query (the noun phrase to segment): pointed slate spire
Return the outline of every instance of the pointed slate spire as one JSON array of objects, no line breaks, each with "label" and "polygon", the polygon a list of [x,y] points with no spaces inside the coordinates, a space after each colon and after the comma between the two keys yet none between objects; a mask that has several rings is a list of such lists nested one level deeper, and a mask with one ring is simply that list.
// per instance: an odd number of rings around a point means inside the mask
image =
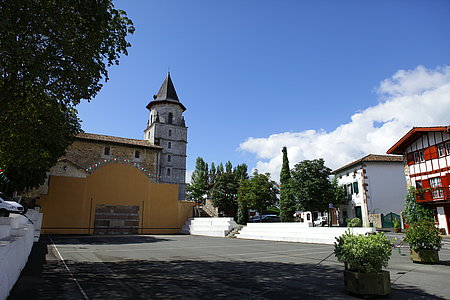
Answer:
[{"label": "pointed slate spire", "polygon": [[167,76],[162,85],[159,91],[156,96],[157,96],[155,100],[157,101],[166,100],[174,100],[179,101],[177,94],[170,76],[170,72],[168,72]]},{"label": "pointed slate spire", "polygon": [[150,110],[152,105],[157,103],[168,102],[176,103],[182,107],[183,111],[187,110],[184,106],[179,100],[172,81],[170,76],[170,72],[168,72],[167,76],[157,94],[153,96],[153,100],[147,105],[147,109],[149,109]]}]

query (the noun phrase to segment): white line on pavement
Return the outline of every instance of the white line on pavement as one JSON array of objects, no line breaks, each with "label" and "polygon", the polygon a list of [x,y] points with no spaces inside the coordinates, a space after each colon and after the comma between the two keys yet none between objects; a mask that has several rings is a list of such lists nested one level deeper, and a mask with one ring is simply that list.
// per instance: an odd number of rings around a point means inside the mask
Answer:
[{"label": "white line on pavement", "polygon": [[58,257],[58,259],[60,259],[68,272],[72,278],[75,282],[82,294],[84,298],[84,299],[89,300],[88,296],[86,294],[81,286],[71,271],[65,262],[65,261],[62,256],[55,244],[53,240],[49,234],[49,237],[52,243],[52,245],[56,252]]}]

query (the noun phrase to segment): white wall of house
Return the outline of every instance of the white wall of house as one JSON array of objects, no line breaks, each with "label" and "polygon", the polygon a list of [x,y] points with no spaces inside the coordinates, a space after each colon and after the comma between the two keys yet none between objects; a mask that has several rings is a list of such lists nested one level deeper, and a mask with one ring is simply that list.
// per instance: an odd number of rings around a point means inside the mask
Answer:
[{"label": "white wall of house", "polygon": [[405,209],[405,197],[407,193],[406,178],[405,180],[403,163],[395,163],[367,162],[365,167],[366,171],[366,180],[368,192],[367,197],[368,210],[372,213],[381,213],[385,215],[392,212],[399,214]]},{"label": "white wall of house", "polygon": [[[367,227],[370,225],[369,220],[369,214],[386,214],[392,212],[399,214],[404,210],[405,204],[405,196],[407,192],[403,163],[399,162],[364,162],[353,166],[337,174],[339,184],[347,187],[348,192],[351,192],[348,205],[341,206],[339,219],[346,218],[348,219],[356,217],[356,211],[357,207],[361,207],[361,214],[363,226]],[[354,183],[357,183],[357,189],[354,188]],[[352,185],[351,189],[348,185]]]}]

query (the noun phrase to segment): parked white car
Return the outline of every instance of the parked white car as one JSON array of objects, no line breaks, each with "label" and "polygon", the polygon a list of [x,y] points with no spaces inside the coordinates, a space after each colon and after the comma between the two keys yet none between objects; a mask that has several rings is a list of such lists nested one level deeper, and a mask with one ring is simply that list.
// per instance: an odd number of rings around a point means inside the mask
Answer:
[{"label": "parked white car", "polygon": [[322,226],[322,227],[327,225],[327,217],[325,216],[318,216],[316,220],[314,220],[314,226]]},{"label": "parked white car", "polygon": [[10,213],[15,213],[22,214],[25,212],[24,207],[20,204],[14,201],[13,199],[6,195],[2,193],[0,193],[0,217],[8,217]]}]

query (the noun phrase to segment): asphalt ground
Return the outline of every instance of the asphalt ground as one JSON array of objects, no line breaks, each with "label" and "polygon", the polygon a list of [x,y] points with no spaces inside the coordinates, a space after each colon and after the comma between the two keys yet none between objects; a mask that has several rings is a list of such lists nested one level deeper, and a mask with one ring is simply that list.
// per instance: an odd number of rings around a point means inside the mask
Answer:
[{"label": "asphalt ground", "polygon": [[[343,265],[334,258],[332,245],[277,242],[181,235],[128,236],[42,236],[40,241],[34,245],[29,261],[8,299],[219,299],[358,299],[346,293],[343,282]],[[409,258],[409,248],[402,242],[402,234],[388,234],[390,238],[396,237],[396,246],[387,269],[391,273],[392,291],[388,299],[450,299],[450,239],[445,239],[443,248],[439,253],[441,261],[438,265],[413,264]]]}]

